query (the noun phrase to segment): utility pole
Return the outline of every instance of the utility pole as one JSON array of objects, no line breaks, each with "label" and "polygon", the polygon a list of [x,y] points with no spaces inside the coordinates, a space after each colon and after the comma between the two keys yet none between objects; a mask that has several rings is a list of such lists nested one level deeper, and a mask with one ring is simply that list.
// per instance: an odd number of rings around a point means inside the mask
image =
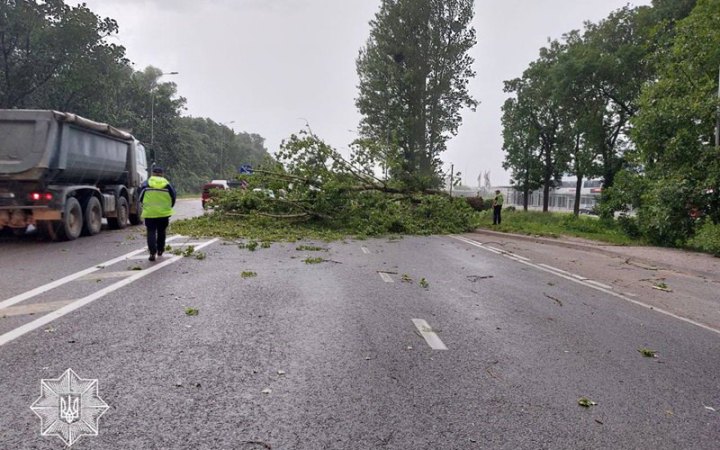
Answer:
[{"label": "utility pole", "polygon": [[454,164],[451,164],[450,183],[450,195],[452,198],[452,193],[454,181],[453,177],[454,175]]}]

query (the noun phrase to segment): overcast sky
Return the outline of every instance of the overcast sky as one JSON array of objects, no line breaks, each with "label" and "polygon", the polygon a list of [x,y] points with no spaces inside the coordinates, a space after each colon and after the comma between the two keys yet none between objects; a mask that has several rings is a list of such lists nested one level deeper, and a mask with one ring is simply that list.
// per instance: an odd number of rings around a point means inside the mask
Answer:
[{"label": "overcast sky", "polygon": [[[369,22],[379,7],[381,0],[83,0],[97,15],[117,19],[120,30],[115,42],[123,45],[138,71],[151,64],[166,72],[177,71],[180,75],[164,76],[163,81],[177,82],[179,94],[187,98],[187,115],[210,118],[240,131],[257,133],[265,137],[268,150],[274,153],[282,140],[302,128],[307,120],[315,133],[341,152],[354,139],[359,117],[354,104],[357,93],[356,56],[369,35]],[[471,53],[475,60],[476,77],[471,84],[471,94],[482,103],[475,112],[465,111],[463,125],[442,156],[448,169],[453,162],[456,170],[463,172],[465,185],[476,186],[478,174],[489,169],[492,185],[508,184],[509,176],[502,168],[501,106],[505,99],[502,82],[519,76],[550,38],[558,38],[565,32],[581,28],[585,20],[598,21],[629,2],[625,0],[476,0],[475,26],[478,43]],[[650,0],[632,0],[633,5],[649,4]]]}]

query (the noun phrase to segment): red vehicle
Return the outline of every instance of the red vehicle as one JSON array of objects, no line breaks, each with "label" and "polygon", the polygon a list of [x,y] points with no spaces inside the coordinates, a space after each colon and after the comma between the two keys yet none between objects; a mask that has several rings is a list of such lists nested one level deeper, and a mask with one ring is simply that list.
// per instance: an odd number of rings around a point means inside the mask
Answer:
[{"label": "red vehicle", "polygon": [[204,184],[202,188],[201,200],[203,209],[207,209],[212,202],[211,191],[215,189],[220,190],[224,190],[228,189],[228,183],[224,180],[213,180],[212,182]]}]

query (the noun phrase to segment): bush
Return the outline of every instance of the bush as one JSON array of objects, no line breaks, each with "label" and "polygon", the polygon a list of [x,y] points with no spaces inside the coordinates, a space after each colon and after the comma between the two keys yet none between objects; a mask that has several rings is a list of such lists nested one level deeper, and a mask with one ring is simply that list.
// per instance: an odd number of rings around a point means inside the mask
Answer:
[{"label": "bush", "polygon": [[619,227],[625,234],[634,239],[638,239],[642,237],[642,233],[636,218],[623,214],[617,217],[617,223]]},{"label": "bush", "polygon": [[699,229],[695,236],[687,242],[687,247],[697,250],[713,254],[715,256],[720,256],[720,224],[715,224],[710,221],[706,221]]},{"label": "bush", "polygon": [[686,202],[691,195],[692,188],[686,180],[665,178],[649,185],[649,189],[642,197],[643,204],[638,211],[638,221],[642,234],[654,245],[681,247],[692,234],[694,226],[693,220],[688,213]]},{"label": "bush", "polygon": [[466,200],[469,206],[475,210],[476,211],[482,211],[489,208],[486,207],[486,203],[482,197],[476,196],[478,197],[467,197]]}]

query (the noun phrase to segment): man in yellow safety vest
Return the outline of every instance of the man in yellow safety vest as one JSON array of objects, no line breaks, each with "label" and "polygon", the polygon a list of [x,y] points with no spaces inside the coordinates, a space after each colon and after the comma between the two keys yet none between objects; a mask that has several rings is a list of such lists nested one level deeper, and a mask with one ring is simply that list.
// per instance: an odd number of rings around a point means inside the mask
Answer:
[{"label": "man in yellow safety vest", "polygon": [[140,200],[143,206],[143,210],[141,216],[144,219],[147,231],[147,242],[150,255],[148,260],[155,261],[157,256],[162,256],[165,248],[166,234],[166,230],[169,224],[169,218],[174,213],[173,208],[176,201],[176,191],[167,179],[163,176],[164,172],[161,167],[155,166],[152,170],[152,176],[145,182],[141,185]]}]

